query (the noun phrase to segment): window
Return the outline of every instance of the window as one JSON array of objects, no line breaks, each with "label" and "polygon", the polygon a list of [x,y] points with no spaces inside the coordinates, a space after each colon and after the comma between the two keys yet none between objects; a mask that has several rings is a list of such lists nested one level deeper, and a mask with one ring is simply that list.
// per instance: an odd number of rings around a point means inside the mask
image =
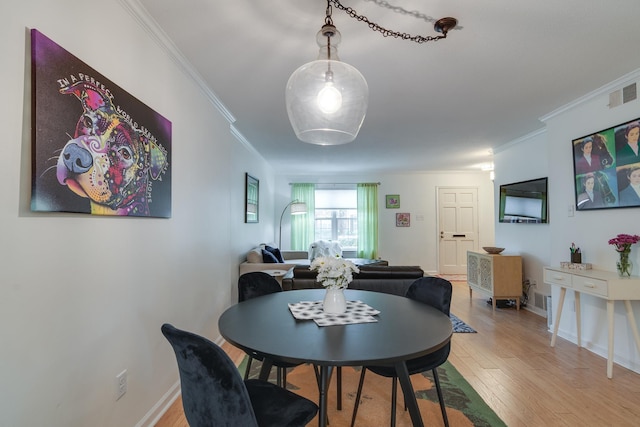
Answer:
[{"label": "window", "polygon": [[329,240],[338,241],[342,248],[343,252],[355,252],[357,249],[358,233],[357,218],[357,192],[354,185],[350,188],[330,189],[315,188],[315,240]]}]

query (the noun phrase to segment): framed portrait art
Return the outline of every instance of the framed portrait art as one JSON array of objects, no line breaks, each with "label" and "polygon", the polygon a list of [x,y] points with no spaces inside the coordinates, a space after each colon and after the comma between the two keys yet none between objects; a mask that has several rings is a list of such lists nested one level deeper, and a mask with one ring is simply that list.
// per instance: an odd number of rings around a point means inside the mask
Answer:
[{"label": "framed portrait art", "polygon": [[396,213],[396,227],[410,227],[410,213]]},{"label": "framed portrait art", "polygon": [[[66,212],[102,215],[171,218],[172,152],[171,122],[36,29],[31,29],[32,93],[32,181],[31,210],[37,212]],[[85,43],[87,50],[96,48],[90,43]]]},{"label": "framed portrait art", "polygon": [[259,223],[259,180],[247,173],[245,175],[245,223]]},{"label": "framed portrait art", "polygon": [[392,208],[396,209],[400,208],[400,196],[398,195],[386,195],[386,208]]},{"label": "framed portrait art", "polygon": [[638,141],[640,134],[640,118],[639,118],[572,140],[572,150],[574,162],[574,178],[576,209],[581,211],[589,210],[640,206],[640,152],[638,146]]}]

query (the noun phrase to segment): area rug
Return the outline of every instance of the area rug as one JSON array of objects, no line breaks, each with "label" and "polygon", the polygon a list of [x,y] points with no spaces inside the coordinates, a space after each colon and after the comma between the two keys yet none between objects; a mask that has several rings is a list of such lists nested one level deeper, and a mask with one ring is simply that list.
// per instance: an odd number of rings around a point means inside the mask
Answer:
[{"label": "area rug", "polygon": [[[438,371],[450,426],[460,427],[500,427],[506,425],[485,402],[453,366],[449,362],[445,362]],[[366,427],[388,426],[390,422],[391,380],[368,372],[366,376],[355,426]],[[342,410],[337,410],[337,396],[335,376],[332,378],[328,395],[328,419],[331,427],[341,427],[350,425],[361,367],[342,367]],[[443,422],[435,388],[430,373],[412,375],[411,379],[425,425],[442,426]],[[312,365],[305,364],[289,370],[287,374],[287,389],[318,402],[318,392],[316,379]],[[404,402],[399,388],[397,407],[396,427],[408,427],[412,425],[409,413],[404,410]],[[253,362],[249,378],[257,378],[260,368],[260,362]],[[246,356],[238,369],[244,374],[246,363]],[[275,381],[275,369],[272,369],[272,380]],[[317,425],[317,417],[309,425]]]},{"label": "area rug", "polygon": [[453,332],[456,333],[477,333],[477,331],[453,314],[450,314],[450,318],[452,322],[453,328]]}]

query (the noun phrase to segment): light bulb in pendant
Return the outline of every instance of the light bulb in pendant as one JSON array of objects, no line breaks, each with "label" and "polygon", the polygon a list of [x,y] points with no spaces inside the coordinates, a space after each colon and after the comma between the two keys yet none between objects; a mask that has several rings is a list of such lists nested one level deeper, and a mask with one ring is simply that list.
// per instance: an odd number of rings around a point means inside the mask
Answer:
[{"label": "light bulb in pendant", "polygon": [[327,82],[323,88],[319,92],[317,96],[317,103],[319,108],[323,113],[327,114],[331,114],[339,111],[342,106],[342,95],[340,91],[334,86],[333,82]]}]

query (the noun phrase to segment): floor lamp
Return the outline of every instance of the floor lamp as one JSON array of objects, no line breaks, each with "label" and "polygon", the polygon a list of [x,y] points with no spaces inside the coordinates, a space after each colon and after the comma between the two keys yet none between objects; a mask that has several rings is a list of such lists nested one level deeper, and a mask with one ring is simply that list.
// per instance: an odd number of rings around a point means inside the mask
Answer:
[{"label": "floor lamp", "polygon": [[286,205],[282,212],[280,219],[279,230],[279,237],[278,248],[282,250],[281,242],[282,228],[282,221],[286,211],[290,206],[290,215],[299,215],[307,213],[307,204],[296,199]]}]

